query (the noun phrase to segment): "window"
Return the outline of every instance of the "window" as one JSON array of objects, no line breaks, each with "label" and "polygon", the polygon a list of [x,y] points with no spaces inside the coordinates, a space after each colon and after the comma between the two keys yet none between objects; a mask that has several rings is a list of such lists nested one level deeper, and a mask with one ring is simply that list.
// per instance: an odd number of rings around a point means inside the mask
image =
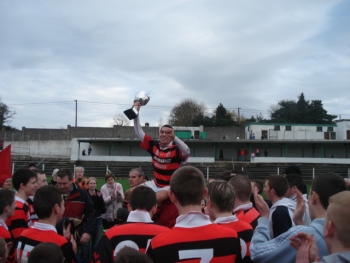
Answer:
[{"label": "window", "polygon": [[322,127],[316,127],[316,131],[318,132],[322,132],[323,131]]},{"label": "window", "polygon": [[279,125],[275,125],[274,127],[274,131],[280,131],[280,126]]},{"label": "window", "polygon": [[329,132],[333,132],[333,127],[327,127],[327,131]]},{"label": "window", "polygon": [[292,126],[285,126],[285,130],[287,131],[291,131],[292,130]]}]

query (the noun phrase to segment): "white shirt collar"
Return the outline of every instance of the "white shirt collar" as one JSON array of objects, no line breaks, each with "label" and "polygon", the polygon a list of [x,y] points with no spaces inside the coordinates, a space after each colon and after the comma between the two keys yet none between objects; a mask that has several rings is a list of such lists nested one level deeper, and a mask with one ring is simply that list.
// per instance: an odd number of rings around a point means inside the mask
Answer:
[{"label": "white shirt collar", "polygon": [[15,196],[15,201],[18,201],[22,203],[27,203],[26,200],[24,200],[21,198],[17,196]]},{"label": "white shirt collar", "polygon": [[48,231],[49,230],[53,231],[57,233],[57,231],[55,227],[49,224],[44,223],[34,222],[34,226],[33,224],[30,228],[35,229]]},{"label": "white shirt collar", "polygon": [[236,222],[238,221],[238,217],[237,219],[236,215],[232,215],[230,216],[223,217],[217,218],[214,222],[214,223],[219,224],[225,224],[229,223]]},{"label": "white shirt collar", "polygon": [[192,211],[186,214],[182,215],[181,215],[177,217],[175,227],[190,228],[194,227],[198,227],[207,225],[212,224],[208,216],[200,212],[194,211]]},{"label": "white shirt collar", "polygon": [[235,212],[242,210],[247,210],[252,208],[253,206],[253,205],[250,201],[249,203],[241,205],[237,207],[232,211]]},{"label": "white shirt collar", "polygon": [[7,231],[8,229],[8,228],[4,221],[1,219],[0,220],[0,226],[4,227]]},{"label": "white shirt collar", "polygon": [[136,211],[131,211],[128,216],[127,221],[128,222],[136,222],[149,223],[153,223],[153,222],[150,216],[148,211],[142,210],[134,210]]}]

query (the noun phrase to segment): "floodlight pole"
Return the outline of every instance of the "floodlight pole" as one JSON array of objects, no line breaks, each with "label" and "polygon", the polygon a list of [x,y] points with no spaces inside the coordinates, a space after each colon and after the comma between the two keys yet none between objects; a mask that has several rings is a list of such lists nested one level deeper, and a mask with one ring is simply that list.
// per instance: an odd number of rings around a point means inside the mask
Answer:
[{"label": "floodlight pole", "polygon": [[77,100],[73,100],[75,101],[75,107],[76,105],[75,110],[75,127],[77,127]]}]

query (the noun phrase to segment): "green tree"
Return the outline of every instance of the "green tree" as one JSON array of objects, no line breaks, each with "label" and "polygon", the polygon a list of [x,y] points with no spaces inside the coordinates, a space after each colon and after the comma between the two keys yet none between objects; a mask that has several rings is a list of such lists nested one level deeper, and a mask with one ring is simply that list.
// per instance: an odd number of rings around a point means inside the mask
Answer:
[{"label": "green tree", "polygon": [[192,99],[184,99],[179,103],[174,106],[171,111],[170,114],[168,121],[170,125],[179,126],[190,126],[194,125],[192,123],[195,118],[201,115],[205,116],[206,109],[207,109],[204,103],[198,103],[196,100]]},{"label": "green tree", "polygon": [[17,113],[15,112],[10,110],[8,106],[1,101],[1,97],[0,100],[0,130],[4,129],[2,128],[7,128],[11,126],[7,126],[4,124],[8,124],[11,123],[12,120],[14,115]]},{"label": "green tree", "polygon": [[232,126],[234,123],[234,121],[232,117],[232,112],[229,111],[220,103],[214,112],[215,121],[214,122],[216,127],[223,127]]},{"label": "green tree", "polygon": [[326,114],[328,113],[323,107],[322,100],[314,100],[310,101],[306,100],[302,92],[298,97],[298,101],[289,100],[285,100],[279,101],[277,105],[271,106],[269,110],[270,112],[271,122],[286,123],[295,123],[314,124],[318,124],[331,123],[338,116]]}]

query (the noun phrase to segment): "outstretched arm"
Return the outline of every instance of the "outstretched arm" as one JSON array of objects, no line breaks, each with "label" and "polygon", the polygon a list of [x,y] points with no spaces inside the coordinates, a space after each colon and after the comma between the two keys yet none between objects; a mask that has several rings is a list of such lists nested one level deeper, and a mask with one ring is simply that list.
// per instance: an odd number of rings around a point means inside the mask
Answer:
[{"label": "outstretched arm", "polygon": [[185,159],[186,158],[190,155],[190,150],[186,143],[185,143],[176,136],[175,135],[174,141],[177,146],[178,146],[182,153],[182,155]]},{"label": "outstretched arm", "polygon": [[[144,131],[142,129],[139,118],[139,114],[134,120],[134,129],[135,133],[139,139],[140,139],[142,143],[143,142],[145,135]],[[140,103],[138,102],[134,102],[134,106],[137,107],[137,110],[140,111]]]}]

